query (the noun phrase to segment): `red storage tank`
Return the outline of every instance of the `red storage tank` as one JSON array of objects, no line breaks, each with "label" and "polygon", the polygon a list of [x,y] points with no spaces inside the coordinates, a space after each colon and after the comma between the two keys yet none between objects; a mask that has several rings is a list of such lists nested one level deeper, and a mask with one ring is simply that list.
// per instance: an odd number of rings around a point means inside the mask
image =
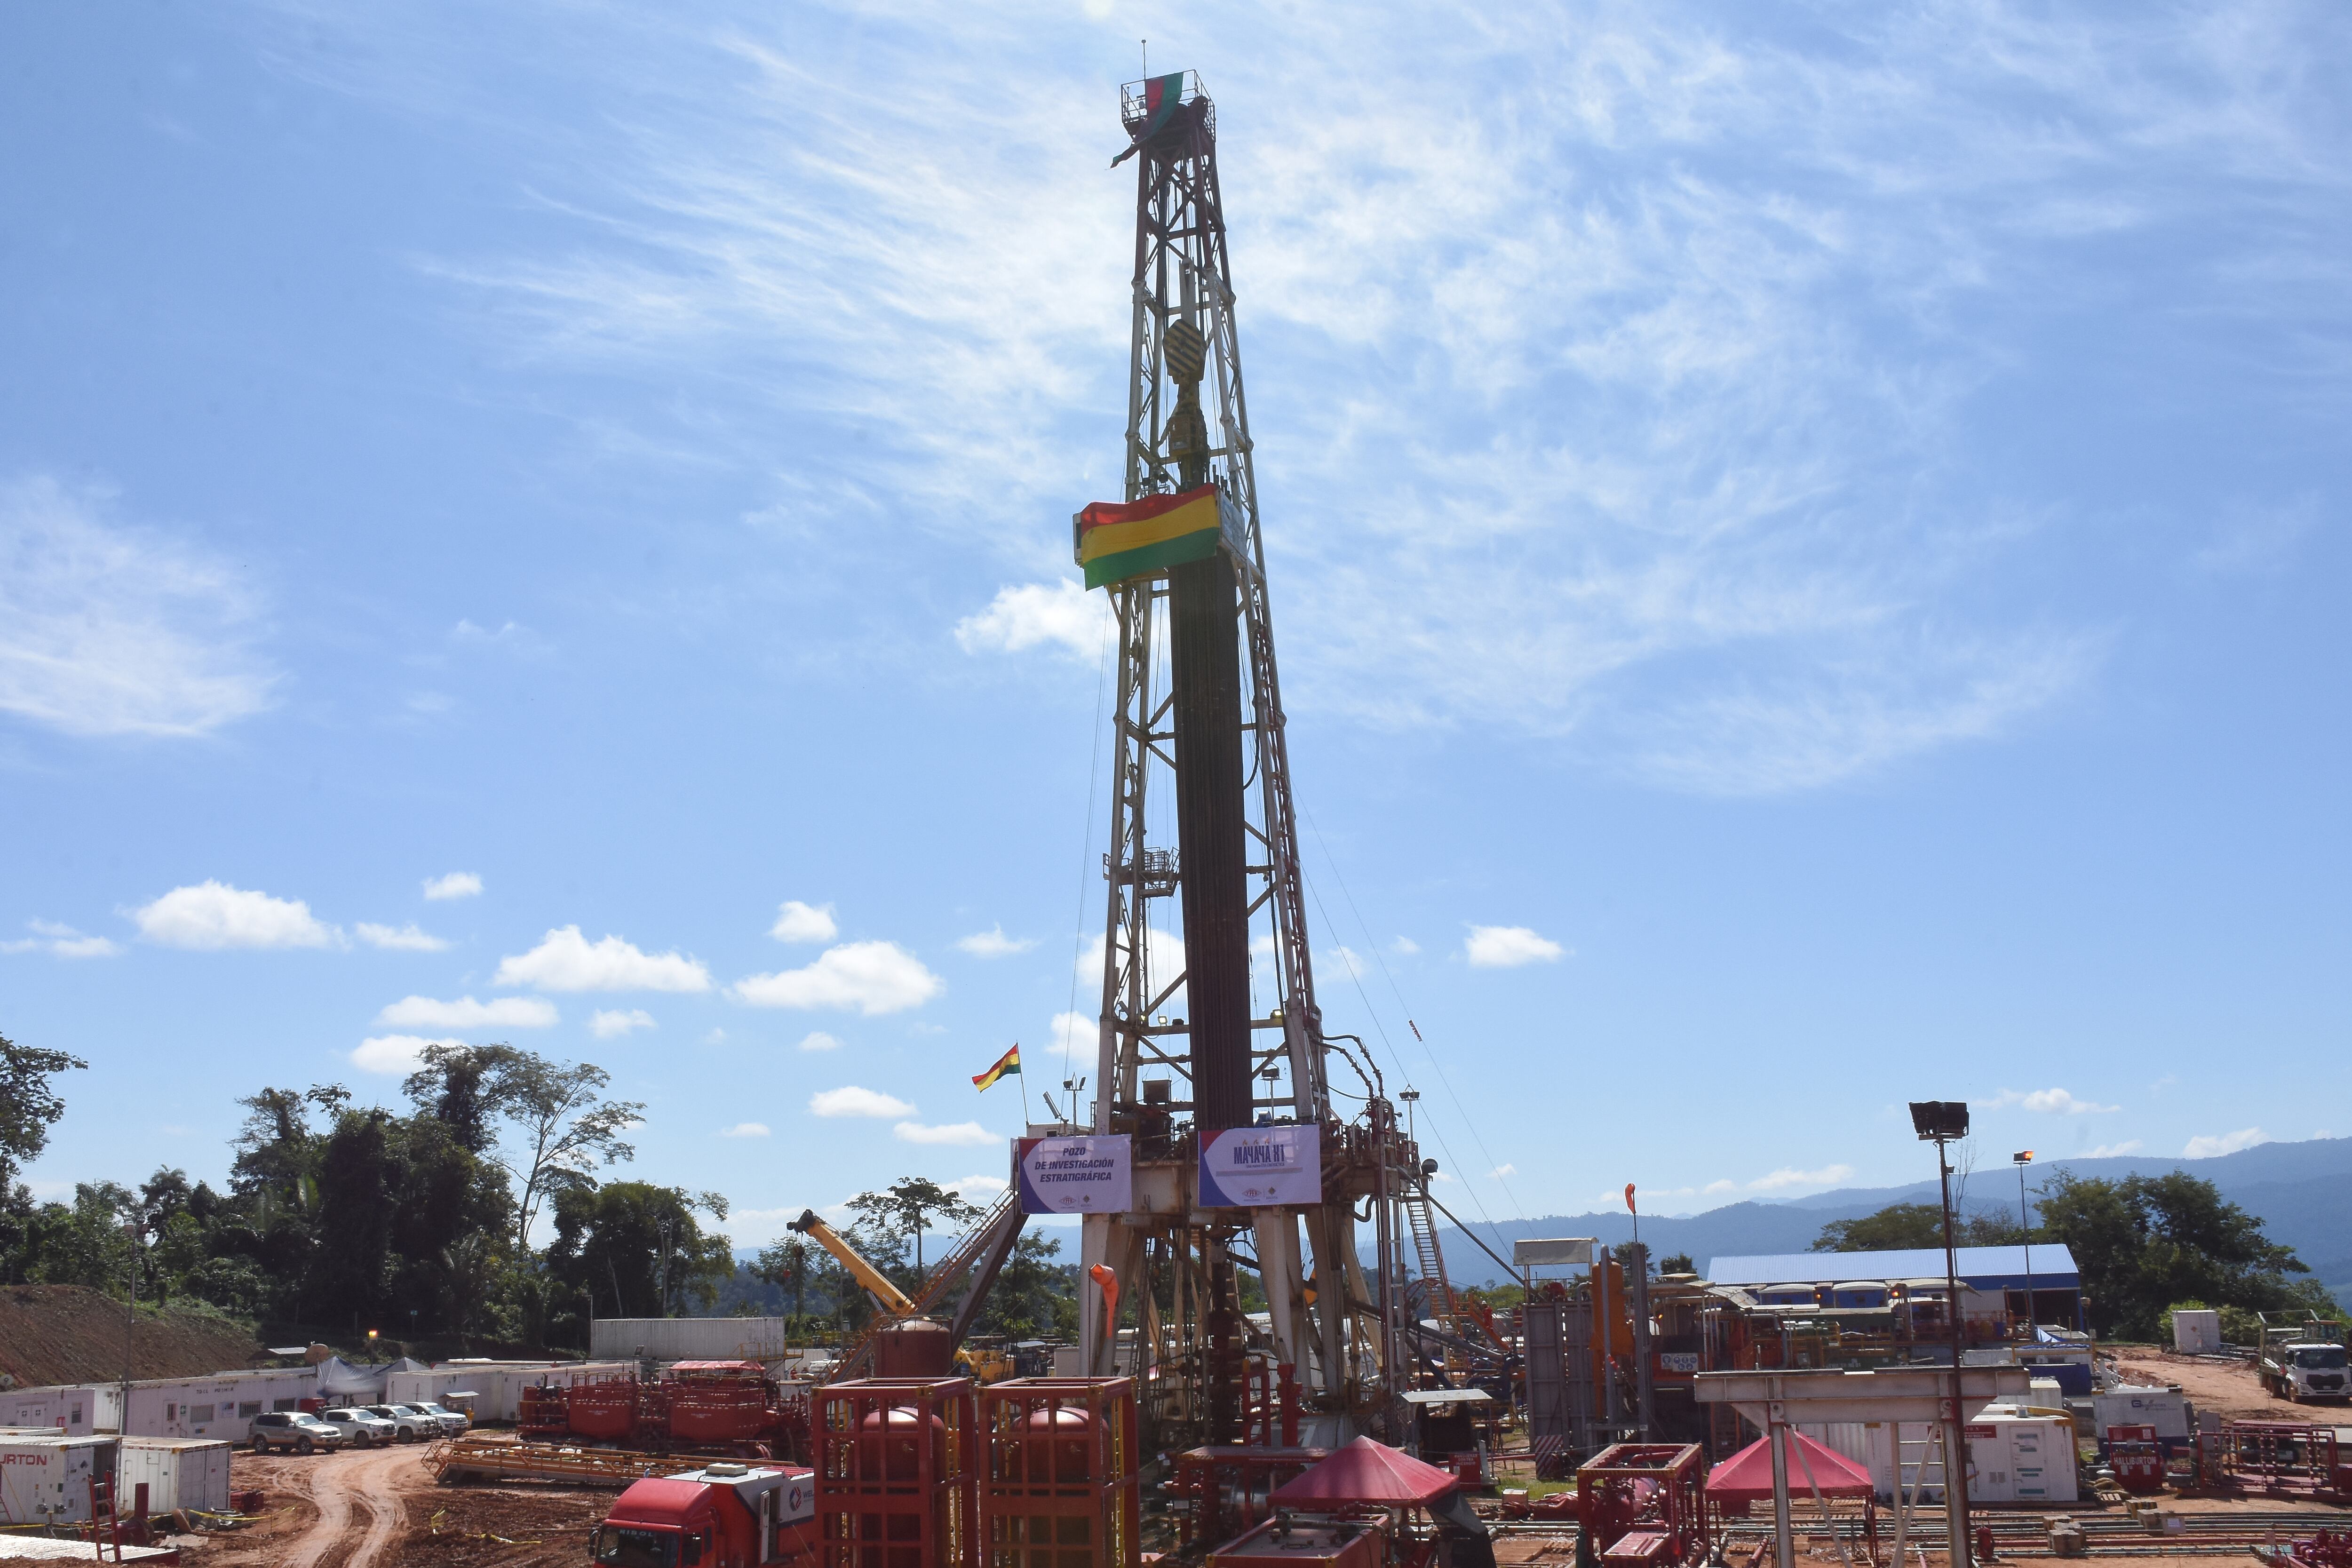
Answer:
[{"label": "red storage tank", "polygon": [[611,1379],[576,1384],[567,1393],[567,1410],[570,1434],[592,1440],[614,1441],[629,1438],[636,1431],[638,1412],[638,1388],[634,1379]]},{"label": "red storage tank", "polygon": [[955,1342],[947,1326],[919,1318],[887,1328],[877,1336],[875,1350],[876,1376],[887,1379],[939,1379],[957,1375],[954,1361]]}]

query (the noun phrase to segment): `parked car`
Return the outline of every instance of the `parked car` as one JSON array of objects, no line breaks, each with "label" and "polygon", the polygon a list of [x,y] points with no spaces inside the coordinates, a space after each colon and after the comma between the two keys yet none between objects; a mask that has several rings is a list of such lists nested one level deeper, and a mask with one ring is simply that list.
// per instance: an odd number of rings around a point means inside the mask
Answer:
[{"label": "parked car", "polygon": [[342,1433],[347,1442],[354,1448],[391,1444],[397,1437],[394,1424],[362,1408],[333,1407],[320,1411],[316,1418]]},{"label": "parked car", "polygon": [[360,1407],[365,1414],[372,1415],[394,1424],[395,1441],[406,1443],[432,1438],[440,1436],[439,1423],[409,1405],[389,1404]]},{"label": "parked car", "polygon": [[333,1450],[341,1448],[346,1441],[343,1431],[304,1411],[276,1411],[260,1413],[249,1419],[247,1438],[255,1454],[273,1451],[309,1453],[318,1449]]},{"label": "parked car", "polygon": [[471,1428],[471,1418],[465,1413],[444,1405],[436,1402],[422,1402],[417,1408],[441,1421],[446,1435],[461,1436]]}]

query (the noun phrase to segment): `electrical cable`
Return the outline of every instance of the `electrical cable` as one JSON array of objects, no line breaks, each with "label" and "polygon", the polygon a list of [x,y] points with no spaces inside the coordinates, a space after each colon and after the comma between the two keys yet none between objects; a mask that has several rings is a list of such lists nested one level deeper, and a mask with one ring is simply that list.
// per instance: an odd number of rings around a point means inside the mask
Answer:
[{"label": "electrical cable", "polygon": [[[1408,1024],[1454,1103],[1458,1113],[1462,1115],[1471,1136],[1481,1151],[1482,1158],[1487,1161],[1490,1172],[1502,1186],[1518,1218],[1527,1217],[1525,1205],[1521,1204],[1511,1188],[1507,1178],[1500,1173],[1503,1168],[1501,1163],[1495,1161],[1489,1150],[1485,1146],[1475,1121],[1470,1117],[1436,1054],[1428,1045],[1411,1018],[1411,1009],[1381,952],[1379,944],[1363,918],[1339,868],[1337,860],[1330,851],[1311,812],[1302,810],[1323,854],[1341,889],[1351,912],[1355,915],[1366,939],[1367,948],[1396,998],[1402,1011],[1406,1012]],[[1483,1215],[1486,1212],[1482,1200],[1479,1205]],[[1474,1200],[1478,1196],[1474,1187],[1473,1193]],[[1327,910],[1326,917],[1327,925],[1330,924]]]}]

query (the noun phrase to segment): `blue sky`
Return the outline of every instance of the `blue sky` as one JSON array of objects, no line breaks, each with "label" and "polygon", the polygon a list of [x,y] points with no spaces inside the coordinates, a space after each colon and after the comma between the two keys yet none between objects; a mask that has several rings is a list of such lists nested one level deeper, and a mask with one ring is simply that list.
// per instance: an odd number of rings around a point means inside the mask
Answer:
[{"label": "blue sky", "polygon": [[2347,623],[2352,16],[2326,4],[1254,7],[1088,3],[992,7],[247,5],[15,7],[0,23],[0,1031],[89,1058],[36,1182],[224,1173],[240,1094],[334,1079],[388,1101],[418,1040],[503,1038],[602,1066],[649,1110],[633,1175],[729,1194],[739,1243],[897,1174],[1000,1177],[1019,1100],[966,1081],[1016,1039],[1045,1085],[1100,913],[1099,603],[1076,592],[1066,519],[1117,487],[1131,206],[1115,88],[1141,69],[1198,68],[1214,98],[1326,1014],[1416,1084],[1452,1205],[1494,1217],[1585,1208],[1633,1179],[1665,1211],[1921,1175],[1901,1100],[1970,1098],[1990,1147],[2180,1152],[2347,1131]]}]

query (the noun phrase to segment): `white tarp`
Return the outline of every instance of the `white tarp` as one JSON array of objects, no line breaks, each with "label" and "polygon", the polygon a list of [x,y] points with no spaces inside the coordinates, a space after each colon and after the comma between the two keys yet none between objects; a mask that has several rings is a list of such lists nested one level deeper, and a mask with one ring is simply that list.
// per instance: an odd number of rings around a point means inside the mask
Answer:
[{"label": "white tarp", "polygon": [[387,1375],[395,1372],[418,1372],[430,1370],[425,1364],[404,1357],[383,1363],[353,1363],[331,1355],[318,1364],[318,1396],[333,1403],[371,1404],[384,1402]]}]

